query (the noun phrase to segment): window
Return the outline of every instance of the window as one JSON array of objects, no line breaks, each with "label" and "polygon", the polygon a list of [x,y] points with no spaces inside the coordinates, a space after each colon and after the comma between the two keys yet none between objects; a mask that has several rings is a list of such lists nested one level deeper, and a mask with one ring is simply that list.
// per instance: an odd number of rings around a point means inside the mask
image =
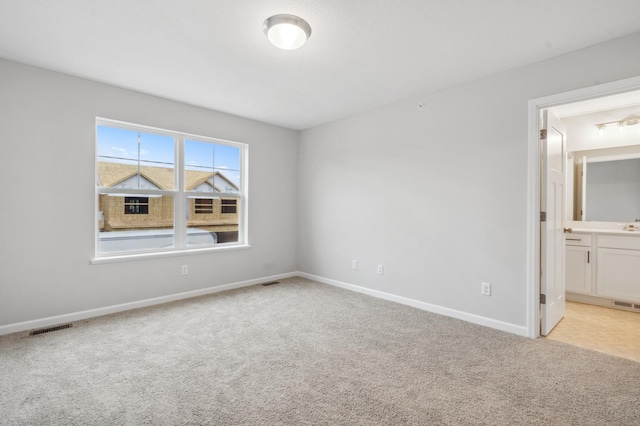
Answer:
[{"label": "window", "polygon": [[225,199],[221,200],[221,213],[226,214],[233,214],[237,213],[237,200],[233,199],[232,200],[228,199]]},{"label": "window", "polygon": [[124,197],[124,214],[148,214],[148,208],[149,206],[148,197]]},{"label": "window", "polygon": [[194,209],[196,214],[209,214],[213,213],[213,199],[206,199],[196,198],[194,202],[195,205]]},{"label": "window", "polygon": [[242,245],[246,242],[244,177],[246,173],[244,165],[247,149],[247,145],[101,119],[96,124],[96,193],[97,201],[96,222],[97,226],[96,258],[127,254],[181,251],[223,245]]}]

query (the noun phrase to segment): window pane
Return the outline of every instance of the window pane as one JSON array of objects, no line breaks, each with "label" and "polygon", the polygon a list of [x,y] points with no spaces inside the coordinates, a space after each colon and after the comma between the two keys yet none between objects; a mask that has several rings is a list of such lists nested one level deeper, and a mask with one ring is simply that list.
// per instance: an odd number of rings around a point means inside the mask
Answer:
[{"label": "window pane", "polygon": [[[228,199],[212,198],[204,199],[187,197],[187,247],[194,247],[218,244],[219,243],[238,242],[238,234],[239,226],[237,207],[239,200],[235,199]],[[223,208],[231,207],[236,211],[224,213]],[[232,201],[235,204],[225,204]]]},{"label": "window pane", "polygon": [[99,125],[97,129],[97,167],[98,171],[97,182],[98,187],[115,188],[127,188],[165,190],[173,190],[175,186],[175,165],[174,138],[169,136]]},{"label": "window pane", "polygon": [[99,253],[135,252],[171,248],[175,246],[174,231],[174,196],[154,196],[146,197],[100,194],[99,199],[100,216]]},{"label": "window pane", "polygon": [[224,231],[218,233],[218,243],[231,243],[238,242],[238,231]]},{"label": "window pane", "polygon": [[214,192],[240,193],[240,148],[200,141],[185,140],[185,191],[216,193]]},{"label": "window pane", "polygon": [[215,245],[217,242],[217,235],[215,232],[211,231],[198,227],[190,227],[187,231],[187,247],[202,247]]},{"label": "window pane", "polygon": [[125,214],[149,214],[149,197],[125,197],[124,204],[125,209],[124,210]]},{"label": "window pane", "polygon": [[195,206],[194,210],[196,214],[205,214],[205,213],[209,214],[213,212],[213,199],[204,199],[196,198],[194,202]]},{"label": "window pane", "polygon": [[224,176],[229,182],[220,182],[220,186],[221,192],[234,193],[238,193],[240,188],[240,149],[236,147],[221,145],[215,145],[215,164],[214,162],[215,171]]},{"label": "window pane", "polygon": [[[238,227],[245,222],[238,217],[245,213],[242,209],[242,161],[247,148],[243,144],[218,142],[212,139],[190,140],[186,135],[175,132],[97,119],[96,130],[96,182],[99,211],[97,212],[98,248],[97,256],[181,250],[225,243],[240,242],[239,235],[245,235],[245,230]],[[184,161],[176,162],[178,152],[184,153]]]},{"label": "window pane", "polygon": [[237,213],[237,200],[235,199],[225,199],[221,200],[221,213],[226,214],[233,214]]}]

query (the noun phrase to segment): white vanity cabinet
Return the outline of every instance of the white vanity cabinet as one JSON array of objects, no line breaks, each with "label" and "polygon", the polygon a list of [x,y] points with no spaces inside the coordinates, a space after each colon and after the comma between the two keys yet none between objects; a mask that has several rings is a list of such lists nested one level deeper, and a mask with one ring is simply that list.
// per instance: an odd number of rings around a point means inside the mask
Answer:
[{"label": "white vanity cabinet", "polygon": [[630,302],[640,302],[640,237],[634,236],[598,235],[596,293],[599,296]]},{"label": "white vanity cabinet", "polygon": [[566,245],[565,258],[565,283],[566,291],[574,293],[584,294],[593,295],[592,275],[594,259],[592,245],[592,236],[589,234],[584,234],[572,233],[565,236]]},{"label": "white vanity cabinet", "polygon": [[599,230],[589,230],[585,229],[578,231],[571,233],[565,234],[565,287],[567,300],[615,307],[623,306],[626,302],[640,307],[640,231],[627,231],[607,229]]}]

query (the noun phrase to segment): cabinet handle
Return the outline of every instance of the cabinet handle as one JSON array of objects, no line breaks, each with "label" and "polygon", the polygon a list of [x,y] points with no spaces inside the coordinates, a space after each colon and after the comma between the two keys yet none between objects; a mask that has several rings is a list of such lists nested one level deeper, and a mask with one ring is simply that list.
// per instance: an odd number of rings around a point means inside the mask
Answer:
[{"label": "cabinet handle", "polygon": [[581,241],[581,239],[579,238],[566,238],[567,241]]},{"label": "cabinet handle", "polygon": [[588,251],[587,254],[587,263],[590,263],[590,251]]}]

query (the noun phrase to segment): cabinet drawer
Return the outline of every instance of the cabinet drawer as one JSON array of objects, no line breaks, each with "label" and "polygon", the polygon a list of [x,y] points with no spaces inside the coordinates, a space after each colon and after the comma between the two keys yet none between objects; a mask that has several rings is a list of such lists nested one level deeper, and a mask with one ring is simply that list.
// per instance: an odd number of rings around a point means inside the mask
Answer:
[{"label": "cabinet drawer", "polygon": [[598,247],[612,248],[634,250],[640,250],[640,236],[621,236],[603,235],[598,236]]},{"label": "cabinet drawer", "polygon": [[566,245],[573,246],[591,246],[592,242],[591,241],[591,234],[579,234],[569,233],[565,235]]}]

